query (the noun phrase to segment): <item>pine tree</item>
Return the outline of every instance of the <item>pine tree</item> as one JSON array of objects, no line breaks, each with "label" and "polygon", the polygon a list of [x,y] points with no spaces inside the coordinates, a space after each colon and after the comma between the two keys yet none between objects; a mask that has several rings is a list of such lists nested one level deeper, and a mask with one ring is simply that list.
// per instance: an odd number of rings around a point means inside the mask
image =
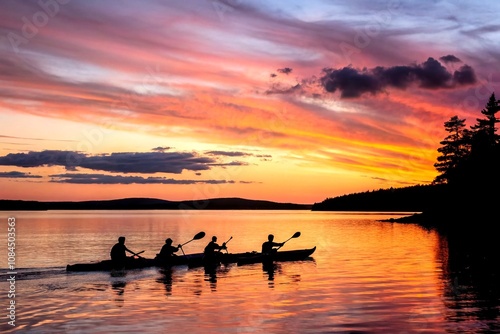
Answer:
[{"label": "pine tree", "polygon": [[480,113],[486,117],[478,118],[476,124],[470,127],[470,153],[461,165],[461,170],[463,175],[460,180],[460,185],[462,189],[463,197],[467,196],[471,207],[484,213],[490,212],[496,206],[497,192],[500,182],[498,175],[500,167],[500,153],[499,149],[500,137],[496,132],[496,125],[499,121],[497,114],[500,109],[499,102],[492,93],[484,109]]},{"label": "pine tree", "polygon": [[450,120],[444,123],[445,129],[449,134],[444,140],[439,143],[443,146],[438,148],[438,152],[442,154],[437,159],[438,162],[433,165],[441,174],[435,178],[434,183],[449,183],[454,181],[458,176],[458,168],[460,164],[467,156],[469,152],[468,140],[469,134],[468,130],[465,129],[465,119],[461,119],[457,116],[452,116]]},{"label": "pine tree", "polygon": [[445,213],[447,218],[452,217],[456,220],[467,220],[480,218],[485,227],[490,221],[489,217],[497,215],[498,199],[498,189],[500,189],[500,178],[498,173],[500,169],[500,137],[496,132],[496,123],[500,123],[496,115],[500,109],[500,101],[496,100],[495,95],[491,94],[486,106],[481,112],[484,118],[478,118],[476,124],[470,127],[470,130],[465,129],[465,119],[461,119],[457,116],[451,117],[449,121],[445,122],[445,130],[450,134],[439,144],[443,145],[437,150],[441,154],[434,165],[441,174],[436,177],[433,183],[443,183],[445,191],[441,202],[437,203],[429,211],[439,215]]},{"label": "pine tree", "polygon": [[477,123],[473,126],[471,126],[473,145],[477,147],[478,145],[482,149],[492,148],[496,146],[500,141],[500,136],[496,132],[496,123],[500,122],[500,120],[495,116],[500,109],[499,101],[496,100],[494,92],[492,93],[486,106],[481,112],[485,117],[476,119]]}]

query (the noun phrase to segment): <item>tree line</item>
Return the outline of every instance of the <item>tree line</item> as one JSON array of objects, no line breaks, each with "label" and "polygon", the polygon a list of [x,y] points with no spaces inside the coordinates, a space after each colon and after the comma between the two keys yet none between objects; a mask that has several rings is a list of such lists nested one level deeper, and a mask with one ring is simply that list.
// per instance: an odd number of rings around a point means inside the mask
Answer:
[{"label": "tree line", "polygon": [[496,123],[500,122],[497,115],[500,109],[500,101],[495,98],[495,94],[493,92],[484,109],[481,110],[482,118],[477,118],[475,124],[466,129],[466,119],[461,119],[457,114],[444,123],[445,130],[449,133],[444,140],[439,143],[442,145],[437,151],[441,154],[434,165],[440,174],[435,178],[434,183],[444,183],[453,186],[465,186],[472,182],[483,181],[482,186],[494,182],[498,182],[498,165],[500,154],[500,137],[497,133]]},{"label": "tree line", "polygon": [[500,110],[500,101],[496,99],[493,92],[485,106],[481,111],[481,117],[476,119],[476,123],[467,128],[465,118],[461,118],[457,115],[453,116],[443,124],[448,135],[440,142],[441,146],[438,149],[439,155],[434,165],[439,174],[432,183],[437,184],[445,184],[448,190],[446,198],[440,203],[436,203],[436,209],[446,209],[451,213],[472,213],[482,215],[494,213],[498,201],[497,195],[500,184],[500,137],[497,133],[496,124],[500,122],[497,115]]},{"label": "tree line", "polygon": [[441,141],[438,149],[439,155],[434,166],[439,173],[431,184],[414,186],[395,189],[391,188],[345,195],[333,198],[328,198],[322,202],[314,204],[312,210],[324,211],[418,211],[424,213],[423,218],[443,224],[452,224],[462,220],[488,224],[492,221],[491,217],[497,214],[496,209],[498,198],[497,193],[500,186],[500,137],[497,133],[496,124],[500,122],[497,115],[500,110],[500,102],[493,92],[481,113],[474,124],[467,128],[466,119],[455,115],[443,124],[448,135]]}]

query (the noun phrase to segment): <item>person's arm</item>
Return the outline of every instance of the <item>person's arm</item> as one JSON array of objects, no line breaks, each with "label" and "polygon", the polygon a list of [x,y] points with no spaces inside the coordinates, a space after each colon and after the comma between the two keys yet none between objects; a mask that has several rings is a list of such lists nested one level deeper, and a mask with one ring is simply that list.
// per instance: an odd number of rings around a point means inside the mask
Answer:
[{"label": "person's arm", "polygon": [[134,255],[136,254],[134,252],[130,250],[125,246],[125,250]]}]

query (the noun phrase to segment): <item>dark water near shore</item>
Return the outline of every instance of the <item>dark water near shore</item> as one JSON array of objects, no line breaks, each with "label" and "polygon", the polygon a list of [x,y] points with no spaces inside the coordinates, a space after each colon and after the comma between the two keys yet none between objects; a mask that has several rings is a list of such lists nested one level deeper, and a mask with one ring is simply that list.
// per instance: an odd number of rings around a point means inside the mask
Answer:
[{"label": "dark water near shore", "polygon": [[[494,247],[483,248],[480,239],[470,243],[466,237],[448,236],[414,225],[383,223],[376,221],[400,215],[293,211],[95,211],[2,212],[4,222],[11,216],[16,217],[16,328],[7,324],[7,269],[0,270],[1,309],[5,310],[0,328],[7,333],[252,333],[500,333],[500,301],[498,269]],[[118,235],[126,235],[128,247],[136,251],[145,250],[143,256],[154,257],[167,237],[173,238],[175,244],[190,241],[200,230],[207,233],[204,239],[191,242],[183,248],[186,253],[201,252],[212,235],[217,235],[221,242],[233,237],[228,245],[230,253],[258,250],[269,233],[273,233],[278,241],[284,241],[300,230],[301,237],[288,241],[283,250],[318,247],[311,261],[278,263],[271,274],[258,264],[241,266],[231,265],[219,268],[215,275],[206,275],[203,268],[176,267],[167,271],[153,268],[114,274],[105,272],[83,273],[66,273],[65,265],[106,259]],[[7,253],[2,249],[0,267],[7,268]]]}]

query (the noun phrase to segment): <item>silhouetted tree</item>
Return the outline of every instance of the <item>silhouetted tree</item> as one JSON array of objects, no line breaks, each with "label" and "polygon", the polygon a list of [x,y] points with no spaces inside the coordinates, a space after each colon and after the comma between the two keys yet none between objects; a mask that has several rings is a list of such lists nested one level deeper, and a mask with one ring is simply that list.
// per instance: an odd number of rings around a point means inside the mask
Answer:
[{"label": "silhouetted tree", "polygon": [[496,116],[497,112],[500,111],[499,101],[496,100],[494,92],[492,93],[486,106],[481,112],[485,117],[476,119],[477,123],[473,126],[471,126],[473,150],[475,145],[478,148],[485,149],[494,148],[500,141],[500,136],[497,134],[496,123],[500,122],[500,121]]},{"label": "silhouetted tree", "polygon": [[432,209],[436,212],[446,213],[455,218],[471,217],[479,213],[485,217],[492,212],[492,208],[496,205],[496,193],[500,183],[500,176],[498,172],[500,168],[500,137],[497,133],[496,125],[499,121],[496,115],[500,109],[500,104],[492,93],[485,107],[481,112],[484,118],[478,118],[476,124],[470,127],[470,130],[465,129],[465,119],[461,119],[457,116],[451,117],[449,121],[445,122],[445,129],[449,134],[441,143],[441,147],[437,149],[440,154],[434,166],[440,173],[433,182],[446,184],[447,195]]},{"label": "silhouetted tree", "polygon": [[458,177],[457,173],[458,173],[460,163],[462,163],[469,153],[469,147],[468,143],[469,133],[465,128],[465,119],[459,119],[459,117],[455,115],[448,121],[444,123],[445,129],[449,134],[444,140],[439,143],[443,146],[438,148],[438,152],[442,154],[436,158],[438,162],[433,165],[441,174],[435,178],[434,183],[446,183],[453,182]]},{"label": "silhouetted tree", "polygon": [[432,185],[409,187],[398,189],[382,189],[375,191],[345,195],[327,199],[323,202],[314,204],[311,210],[358,210],[369,211],[373,210],[384,211],[390,210],[413,211],[422,211],[421,219],[425,219],[426,224],[439,226],[452,231],[459,226],[461,222],[466,222],[464,231],[468,232],[471,225],[476,232],[484,233],[497,223],[498,209],[498,189],[500,189],[500,137],[497,133],[496,124],[500,122],[496,115],[500,110],[500,101],[497,101],[493,92],[485,107],[481,112],[484,118],[478,118],[476,124],[466,130],[465,119],[454,116],[444,123],[445,129],[448,134],[439,144],[443,145],[437,150],[440,154],[434,166],[441,173],[436,178]]},{"label": "silhouetted tree", "polygon": [[490,97],[485,107],[481,112],[486,117],[477,119],[477,123],[471,127],[470,138],[470,142],[471,148],[469,157],[464,163],[464,167],[467,177],[463,180],[464,186],[468,187],[471,191],[479,191],[481,188],[483,192],[494,184],[498,184],[499,153],[498,149],[500,137],[497,133],[496,125],[499,121],[496,115],[500,109],[499,103],[496,99],[494,93]]}]

